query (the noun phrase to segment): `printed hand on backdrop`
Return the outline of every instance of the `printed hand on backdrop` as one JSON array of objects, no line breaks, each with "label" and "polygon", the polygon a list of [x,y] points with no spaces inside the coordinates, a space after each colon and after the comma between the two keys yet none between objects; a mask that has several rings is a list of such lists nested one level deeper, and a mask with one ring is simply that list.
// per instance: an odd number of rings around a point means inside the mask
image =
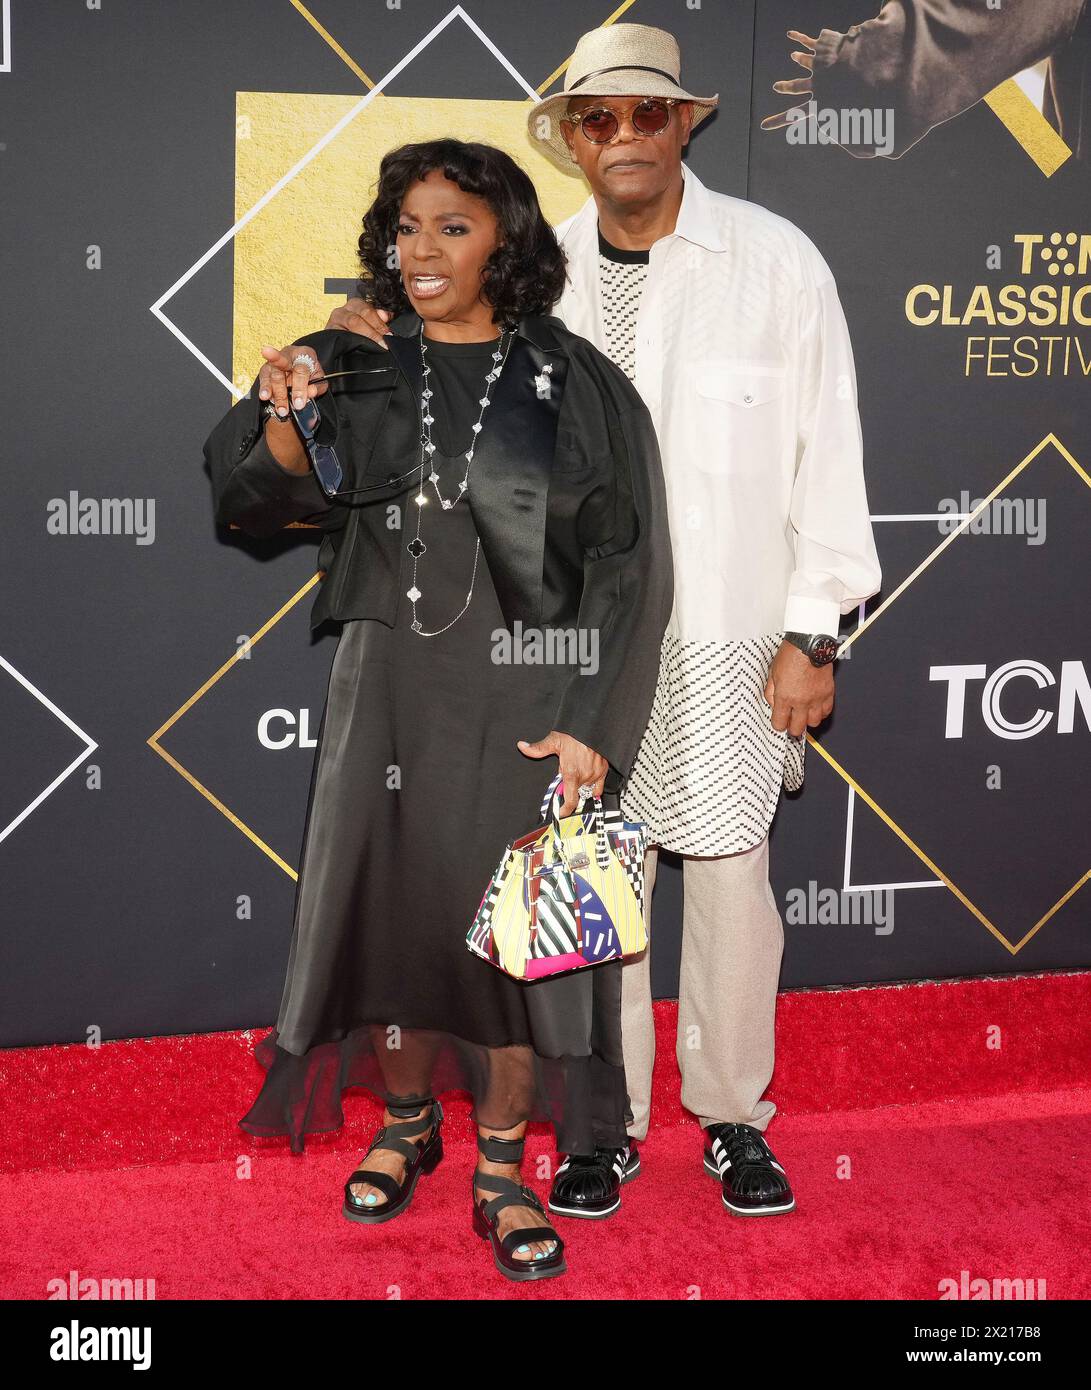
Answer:
[{"label": "printed hand on backdrop", "polygon": [[796,63],[807,71],[808,76],[789,79],[774,82],[773,90],[784,95],[799,96],[802,103],[761,120],[761,129],[770,131],[782,129],[796,119],[794,112],[803,111],[813,94],[812,78],[814,55],[819,41],[799,31],[790,30],[786,32],[790,39],[808,47],[812,52],[793,51],[790,56]]},{"label": "printed hand on backdrop", "polygon": [[834,705],[834,682],[832,666],[815,667],[807,656],[792,643],[783,641],[774,659],[763,694],[766,701],[772,708],[772,726],[778,732],[786,729],[795,737],[803,736],[808,726],[816,727],[831,713]]}]

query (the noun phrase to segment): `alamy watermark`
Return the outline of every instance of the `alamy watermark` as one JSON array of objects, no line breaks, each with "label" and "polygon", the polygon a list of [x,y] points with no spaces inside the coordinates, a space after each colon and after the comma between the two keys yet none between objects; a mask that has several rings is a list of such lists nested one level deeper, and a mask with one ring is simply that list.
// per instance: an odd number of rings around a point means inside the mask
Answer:
[{"label": "alamy watermark", "polygon": [[493,642],[491,658],[496,665],[578,665],[581,675],[593,675],[599,670],[599,633],[597,628],[548,628],[524,627],[521,620],[516,620],[511,631],[504,628],[495,628],[491,634]]},{"label": "alamy watermark", "polygon": [[871,926],[878,937],[893,933],[893,891],[888,889],[846,889],[822,888],[813,880],[804,888],[793,888],[786,893],[784,919],[789,925],[826,926]]},{"label": "alamy watermark", "polygon": [[963,489],[958,498],[944,498],[940,500],[937,510],[940,515],[938,526],[941,534],[950,534],[958,529],[968,517],[981,508],[980,514],[965,526],[965,533],[976,535],[1013,535],[1025,537],[1027,545],[1040,545],[1046,540],[1047,498],[1031,498],[1013,497],[995,498],[985,507],[983,498],[971,500],[969,492]]},{"label": "alamy watermark", "polygon": [[937,1286],[940,1301],[949,1300],[1031,1300],[1042,1301],[1047,1299],[1045,1278],[971,1277],[969,1270],[962,1269],[958,1277],[946,1277],[939,1280]]},{"label": "alamy watermark", "polygon": [[821,108],[814,98],[804,105],[795,107],[789,112],[784,135],[790,145],[838,145],[842,147],[862,147],[875,150],[876,154],[890,156],[894,148],[894,112],[892,108]]},{"label": "alamy watermark", "polygon": [[51,498],[47,503],[46,532],[51,535],[117,535],[134,537],[137,546],[155,543],[155,499],[134,497],[103,498],[83,497],[75,490],[70,490],[67,496]]}]

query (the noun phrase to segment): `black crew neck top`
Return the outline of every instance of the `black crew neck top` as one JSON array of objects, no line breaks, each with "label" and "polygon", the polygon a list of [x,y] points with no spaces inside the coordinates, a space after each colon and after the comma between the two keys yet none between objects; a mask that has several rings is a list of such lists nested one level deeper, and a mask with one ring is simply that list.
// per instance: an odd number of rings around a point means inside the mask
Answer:
[{"label": "black crew neck top", "polygon": [[619,248],[607,241],[599,227],[598,232],[598,246],[600,254],[608,259],[625,264],[649,264],[650,251],[646,249],[638,250]]},{"label": "black crew neck top", "polygon": [[427,352],[431,354],[458,356],[477,356],[486,357],[496,351],[501,341],[501,335],[485,341],[469,342],[434,339],[425,335],[423,341]]},{"label": "black crew neck top", "polygon": [[439,451],[448,459],[454,458],[462,468],[463,454],[476,441],[472,426],[481,417],[483,428],[488,429],[488,410],[481,414],[480,400],[487,385],[486,376],[497,364],[491,359],[502,341],[499,335],[494,339],[477,342],[434,340],[425,336],[426,359],[432,370],[427,380],[433,391],[430,407],[433,418],[432,438]]}]

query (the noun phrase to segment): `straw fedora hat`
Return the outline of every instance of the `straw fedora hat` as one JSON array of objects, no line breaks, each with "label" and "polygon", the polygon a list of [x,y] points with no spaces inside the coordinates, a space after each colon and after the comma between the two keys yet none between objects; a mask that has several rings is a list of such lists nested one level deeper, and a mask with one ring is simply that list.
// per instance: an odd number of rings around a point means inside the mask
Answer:
[{"label": "straw fedora hat", "polygon": [[641,24],[621,23],[594,29],[580,37],[567,68],[563,90],[530,108],[527,124],[531,139],[567,171],[575,172],[575,162],[564,139],[561,122],[571,98],[615,96],[672,97],[693,103],[693,129],[717,107],[719,96],[697,97],[680,85],[680,51],[676,39],[667,31]]}]

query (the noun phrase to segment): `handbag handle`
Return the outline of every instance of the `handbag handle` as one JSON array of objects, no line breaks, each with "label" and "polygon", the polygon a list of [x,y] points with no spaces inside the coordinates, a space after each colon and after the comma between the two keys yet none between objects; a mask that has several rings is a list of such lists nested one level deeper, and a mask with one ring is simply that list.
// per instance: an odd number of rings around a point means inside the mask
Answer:
[{"label": "handbag handle", "polygon": [[[561,856],[558,852],[561,846],[560,823],[560,809],[562,802],[562,775],[559,771],[549,784],[540,809],[540,820],[545,821],[548,810],[552,834],[551,841],[554,847],[554,863]],[[599,868],[605,873],[609,867],[609,848],[606,831],[602,801],[598,795],[580,796],[577,807],[577,813],[587,800],[593,801],[593,832],[595,856]]]}]

